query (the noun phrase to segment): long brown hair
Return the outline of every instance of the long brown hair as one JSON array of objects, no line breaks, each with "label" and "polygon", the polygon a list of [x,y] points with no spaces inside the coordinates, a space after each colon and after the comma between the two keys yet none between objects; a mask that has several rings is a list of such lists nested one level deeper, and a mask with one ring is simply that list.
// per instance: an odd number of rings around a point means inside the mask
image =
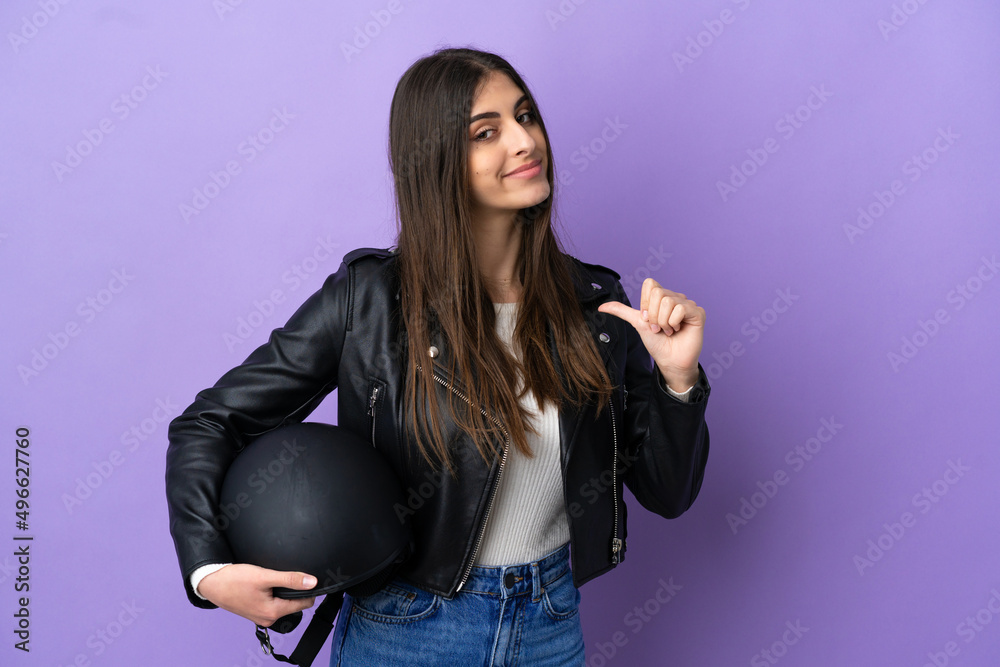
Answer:
[{"label": "long brown hair", "polygon": [[[582,317],[566,258],[552,229],[555,178],[551,147],[537,104],[518,72],[501,56],[467,48],[443,48],[416,61],[399,80],[390,110],[389,157],[395,184],[402,317],[408,339],[405,404],[420,453],[434,467],[436,459],[454,473],[451,454],[442,435],[442,418],[436,394],[447,393],[451,420],[472,438],[480,455],[488,461],[508,438],[518,450],[531,457],[525,433],[531,429],[512,380],[519,374],[524,380],[524,393],[530,388],[539,403],[596,403],[600,412],[611,393],[610,381]],[[552,189],[547,200],[519,212],[522,242],[518,272],[524,289],[512,342],[523,353],[523,364],[509,353],[495,332],[496,313],[477,262],[472,228],[468,130],[472,104],[482,85],[493,71],[505,74],[526,94],[546,140],[547,178]],[[448,346],[451,378],[462,378],[461,395],[440,385],[432,376],[432,360],[427,354],[435,331]],[[561,382],[549,348],[549,322],[566,385]]]}]

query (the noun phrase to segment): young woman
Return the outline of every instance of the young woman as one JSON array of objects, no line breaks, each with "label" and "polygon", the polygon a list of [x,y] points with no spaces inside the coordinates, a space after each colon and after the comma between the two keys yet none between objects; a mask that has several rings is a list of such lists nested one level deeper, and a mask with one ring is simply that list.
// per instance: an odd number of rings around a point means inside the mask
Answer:
[{"label": "young woman", "polygon": [[624,557],[626,532],[623,482],[647,509],[671,519],[686,511],[699,493],[709,448],[704,412],[710,389],[699,361],[706,313],[695,302],[646,279],[638,309],[631,308],[615,271],[564,255],[552,230],[554,169],[548,135],[531,92],[509,63],[492,53],[449,47],[414,62],[398,83],[390,113],[390,150],[399,225],[397,244],[392,250],[357,249],[270,339],[187,408],[170,426],[166,479],[172,531],[189,599],[198,607],[221,607],[262,625],[311,605],[314,599],[281,600],[270,593],[277,585],[306,591],[317,584],[313,576],[234,563],[224,539],[213,527],[224,472],[249,439],[282,425],[303,420],[327,393],[338,387],[338,421],[386,454],[406,488],[434,488],[411,508],[416,550],[389,585],[374,594],[345,600],[334,635],[331,664],[411,665],[480,664],[582,665],[584,650],[578,612],[579,585],[615,567]]}]

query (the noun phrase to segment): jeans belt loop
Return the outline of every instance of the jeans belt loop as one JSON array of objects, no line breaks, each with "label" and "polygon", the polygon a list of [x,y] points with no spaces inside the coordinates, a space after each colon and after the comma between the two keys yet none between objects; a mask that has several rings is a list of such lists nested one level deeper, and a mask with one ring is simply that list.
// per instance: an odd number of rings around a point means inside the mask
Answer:
[{"label": "jeans belt loop", "polygon": [[532,577],[532,601],[538,601],[541,597],[543,591],[542,576],[538,561],[531,563]]}]

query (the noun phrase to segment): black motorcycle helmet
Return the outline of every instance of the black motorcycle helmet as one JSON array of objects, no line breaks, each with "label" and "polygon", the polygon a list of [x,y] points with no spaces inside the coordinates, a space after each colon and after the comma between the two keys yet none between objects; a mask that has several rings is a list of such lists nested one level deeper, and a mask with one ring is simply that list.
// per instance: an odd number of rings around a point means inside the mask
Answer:
[{"label": "black motorcycle helmet", "polygon": [[[220,494],[220,504],[230,521],[224,532],[235,561],[275,570],[305,572],[318,578],[316,587],[304,591],[275,587],[274,596],[286,599],[329,595],[313,617],[328,616],[330,626],[342,600],[342,591],[357,596],[371,593],[385,585],[411,550],[412,531],[405,519],[410,512],[396,512],[407,504],[402,486],[385,457],[363,438],[340,426],[305,422],[280,427],[258,437],[237,456],[227,472]],[[275,631],[288,632],[301,620],[301,612],[274,624]],[[264,652],[271,652],[265,629],[257,628]],[[330,631],[328,624],[315,652]],[[306,640],[304,636],[292,659]]]}]

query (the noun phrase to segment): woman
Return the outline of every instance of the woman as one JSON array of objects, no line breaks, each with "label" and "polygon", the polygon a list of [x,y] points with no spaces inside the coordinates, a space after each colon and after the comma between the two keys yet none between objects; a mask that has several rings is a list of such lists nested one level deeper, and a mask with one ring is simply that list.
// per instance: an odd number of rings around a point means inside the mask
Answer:
[{"label": "woman", "polygon": [[389,585],[372,595],[345,600],[334,637],[331,664],[492,664],[583,665],[578,586],[618,565],[625,552],[624,482],[646,508],[670,519],[689,508],[700,490],[709,444],[704,412],[710,387],[698,361],[703,339],[704,309],[648,278],[643,284],[640,308],[631,308],[615,272],[562,254],[551,227],[554,175],[551,147],[533,97],[521,77],[499,56],[470,49],[442,49],[413,63],[398,83],[390,112],[390,150],[399,223],[397,250],[362,249],[347,254],[342,265],[261,348],[198,397],[170,426],[167,477],[171,527],[189,597],[198,607],[221,607],[263,625],[311,605],[314,599],[281,600],[270,594],[275,585],[308,591],[317,581],[308,575],[233,563],[224,538],[214,528],[221,479],[247,440],[289,422],[301,421],[333,388],[338,388],[338,423],[370,439],[390,459],[405,486],[414,490],[433,478],[436,490],[411,508],[416,550]]}]

